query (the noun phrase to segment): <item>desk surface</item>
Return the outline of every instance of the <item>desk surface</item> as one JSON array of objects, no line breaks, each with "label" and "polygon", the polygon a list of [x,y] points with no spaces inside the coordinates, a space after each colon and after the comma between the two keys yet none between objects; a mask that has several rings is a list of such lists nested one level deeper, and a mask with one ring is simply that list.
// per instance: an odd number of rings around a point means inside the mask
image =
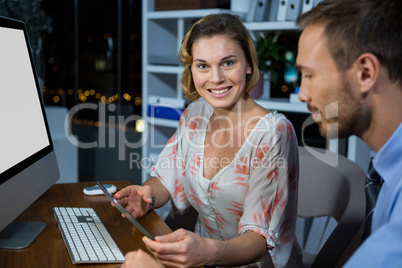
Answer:
[{"label": "desk surface", "polygon": [[[60,184],[55,184],[16,219],[18,221],[42,221],[47,223],[46,227],[32,243],[29,247],[19,250],[0,250],[0,267],[76,267],[80,268],[89,267],[120,267],[120,264],[107,264],[73,265],[62,237],[54,217],[52,209],[56,206],[73,207],[89,207],[94,208],[115,241],[124,254],[130,251],[140,249],[147,250],[141,239],[144,236],[126,219],[121,217],[121,213],[116,208],[112,207],[106,196],[87,196],[83,194],[83,188],[97,184],[94,182],[86,182],[84,183]],[[161,218],[153,211],[138,220],[153,236],[170,233],[171,231]],[[130,184],[128,181],[111,181],[103,183],[110,183],[115,184],[118,190]]]}]

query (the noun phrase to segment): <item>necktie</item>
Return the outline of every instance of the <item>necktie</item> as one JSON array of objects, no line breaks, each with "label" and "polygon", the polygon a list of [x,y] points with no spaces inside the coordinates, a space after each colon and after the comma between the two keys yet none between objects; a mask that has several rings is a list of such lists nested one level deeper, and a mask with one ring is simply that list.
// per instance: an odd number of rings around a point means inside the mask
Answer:
[{"label": "necktie", "polygon": [[366,177],[366,184],[365,188],[366,196],[366,216],[364,230],[362,236],[361,243],[370,235],[371,231],[372,216],[375,208],[376,201],[382,185],[383,181],[381,177],[373,167],[372,161],[371,160],[368,169],[368,173]]}]

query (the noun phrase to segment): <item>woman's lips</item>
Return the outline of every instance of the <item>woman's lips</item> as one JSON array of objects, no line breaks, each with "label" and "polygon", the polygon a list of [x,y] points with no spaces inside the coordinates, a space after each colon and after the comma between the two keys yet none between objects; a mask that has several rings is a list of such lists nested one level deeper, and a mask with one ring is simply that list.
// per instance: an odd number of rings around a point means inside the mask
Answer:
[{"label": "woman's lips", "polygon": [[227,87],[223,88],[209,89],[208,91],[211,95],[218,98],[223,97],[227,95],[231,92],[232,87]]}]

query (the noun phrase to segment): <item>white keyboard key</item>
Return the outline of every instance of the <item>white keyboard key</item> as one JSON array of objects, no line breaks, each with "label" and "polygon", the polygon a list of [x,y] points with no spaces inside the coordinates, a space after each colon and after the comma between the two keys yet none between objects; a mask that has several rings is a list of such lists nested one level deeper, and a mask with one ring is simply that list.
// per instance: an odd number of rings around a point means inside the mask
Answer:
[{"label": "white keyboard key", "polygon": [[64,207],[60,207],[62,208],[59,208],[61,215],[68,215],[66,209]]},{"label": "white keyboard key", "polygon": [[78,208],[73,208],[74,212],[75,215],[80,216],[82,215],[81,210]]}]

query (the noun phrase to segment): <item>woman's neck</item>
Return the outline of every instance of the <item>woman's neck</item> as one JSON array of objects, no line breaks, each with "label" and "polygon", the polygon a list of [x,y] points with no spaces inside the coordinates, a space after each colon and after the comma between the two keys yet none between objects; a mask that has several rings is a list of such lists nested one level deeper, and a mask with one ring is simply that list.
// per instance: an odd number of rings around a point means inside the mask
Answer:
[{"label": "woman's neck", "polygon": [[243,126],[248,119],[254,114],[253,110],[258,107],[258,106],[250,96],[247,94],[239,100],[235,105],[227,109],[215,109],[210,121],[212,127],[217,129],[226,128],[234,128],[238,127]]}]

